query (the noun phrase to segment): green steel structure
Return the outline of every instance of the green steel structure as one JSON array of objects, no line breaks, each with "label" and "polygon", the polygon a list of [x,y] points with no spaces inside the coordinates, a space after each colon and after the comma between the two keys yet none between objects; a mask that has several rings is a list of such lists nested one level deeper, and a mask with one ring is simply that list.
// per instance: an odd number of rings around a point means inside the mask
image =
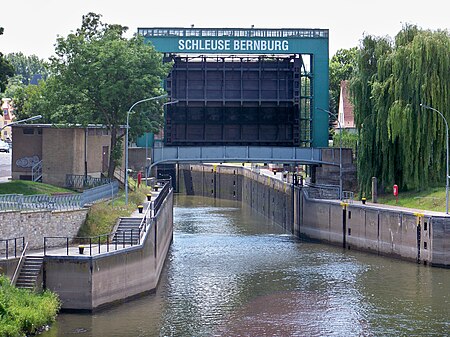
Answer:
[{"label": "green steel structure", "polygon": [[329,76],[328,72],[329,56],[328,29],[284,29],[192,28],[137,28],[139,33],[160,52],[165,53],[165,60],[174,62],[174,67],[166,82],[166,88],[170,97],[179,102],[166,107],[165,145],[182,146],[210,145],[237,146],[249,146],[314,147],[328,147],[328,115],[319,110],[329,108]]}]

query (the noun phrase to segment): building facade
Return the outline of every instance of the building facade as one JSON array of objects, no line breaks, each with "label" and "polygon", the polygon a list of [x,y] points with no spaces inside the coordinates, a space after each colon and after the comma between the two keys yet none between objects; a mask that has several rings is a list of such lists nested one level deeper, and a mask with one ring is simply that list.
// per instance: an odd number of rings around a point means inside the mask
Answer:
[{"label": "building facade", "polygon": [[13,180],[36,180],[36,170],[41,167],[40,180],[44,183],[65,187],[66,175],[89,175],[93,177],[99,177],[108,170],[111,138],[107,128],[101,125],[77,126],[58,126],[47,124],[19,124],[12,126],[13,146],[11,169]]}]

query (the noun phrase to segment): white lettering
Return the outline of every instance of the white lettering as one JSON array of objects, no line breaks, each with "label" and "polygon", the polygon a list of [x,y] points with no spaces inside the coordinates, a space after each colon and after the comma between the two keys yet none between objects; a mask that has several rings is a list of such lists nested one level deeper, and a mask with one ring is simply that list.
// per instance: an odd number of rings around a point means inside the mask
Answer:
[{"label": "white lettering", "polygon": [[204,40],[202,39],[188,39],[184,40],[180,39],[178,42],[178,50],[195,51],[197,50],[202,51],[228,51],[232,50],[237,51],[289,51],[289,40],[243,40],[235,39],[237,40],[209,39]]}]

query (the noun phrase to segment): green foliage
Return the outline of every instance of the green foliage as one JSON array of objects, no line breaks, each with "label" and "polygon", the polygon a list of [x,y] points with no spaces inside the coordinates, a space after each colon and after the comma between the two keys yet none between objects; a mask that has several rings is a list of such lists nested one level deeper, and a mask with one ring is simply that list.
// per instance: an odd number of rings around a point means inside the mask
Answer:
[{"label": "green foliage", "polygon": [[[129,202],[127,206],[125,203],[125,197],[123,192],[118,197],[113,200],[110,200],[97,203],[90,207],[86,221],[80,229],[77,235],[81,237],[86,237],[97,236],[111,233],[116,223],[120,217],[130,216],[131,213],[137,209],[135,208],[146,200],[146,194],[151,192],[150,188],[141,185],[141,187],[129,192]],[[135,183],[129,185],[131,186]]]},{"label": "green foliage", "polygon": [[0,194],[21,194],[25,195],[46,194],[59,193],[70,192],[74,192],[67,189],[54,186],[37,182],[28,181],[20,180],[16,180],[0,184]]},{"label": "green foliage", "polygon": [[13,67],[15,72],[15,75],[20,77],[21,81],[24,85],[29,85],[35,75],[40,75],[41,79],[46,80],[50,72],[47,70],[48,64],[45,60],[39,59],[36,55],[26,56],[20,52],[18,53],[12,53],[7,55],[6,58]]},{"label": "green foliage", "polygon": [[334,132],[333,135],[333,147],[339,148],[342,141],[342,148],[351,148],[353,153],[355,154],[357,152],[358,136],[356,133],[353,133],[346,130],[342,130],[342,135],[338,132]]},{"label": "green foliage", "polygon": [[[160,83],[167,77],[171,65],[162,63],[162,54],[156,52],[152,46],[144,43],[143,37],[137,34],[130,39],[123,38],[123,33],[128,29],[119,25],[105,24],[101,22],[101,16],[93,13],[89,13],[83,18],[81,27],[74,33],[57,39],[55,51],[56,55],[50,59],[50,70],[52,75],[47,81],[39,97],[35,96],[29,109],[33,108],[44,116],[46,111],[50,111],[49,122],[56,123],[103,124],[108,127],[111,137],[111,152],[108,175],[112,177],[118,159],[122,152],[121,144],[118,140],[125,135],[121,126],[126,125],[128,109],[136,102],[145,98],[158,96],[164,93]],[[129,115],[130,139],[147,131],[157,131],[163,119],[162,101],[153,101],[140,105]],[[24,104],[24,110],[28,109]]]},{"label": "green foliage", "polygon": [[336,113],[338,111],[338,107],[340,94],[340,85],[341,81],[347,80],[351,79],[354,69],[356,68],[357,52],[358,51],[356,47],[349,49],[339,49],[336,53],[331,59],[329,65],[330,93],[330,104],[329,109],[332,113]]},{"label": "green foliage", "polygon": [[[4,91],[5,90],[8,78],[13,76],[14,74],[14,69],[13,67],[3,55],[0,51],[0,93]],[[2,35],[4,31],[4,27],[0,27],[0,35]]]},{"label": "green foliage", "polygon": [[450,120],[450,37],[447,31],[429,31],[421,30],[414,26],[406,25],[396,37],[394,42],[386,38],[365,37],[358,52],[356,73],[350,82],[355,115],[355,124],[359,127],[358,174],[361,193],[370,194],[371,177],[376,176],[379,180],[382,187],[397,184],[401,190],[420,190],[445,181],[445,127],[443,119],[435,112],[421,108],[419,103],[425,103],[440,111]]},{"label": "green foliage", "polygon": [[40,294],[37,294],[24,289],[18,289],[10,285],[9,279],[4,276],[0,276],[0,336],[13,337],[25,334],[33,334],[39,331],[40,328],[54,321],[60,308],[60,302],[57,296],[53,293],[46,291]]}]

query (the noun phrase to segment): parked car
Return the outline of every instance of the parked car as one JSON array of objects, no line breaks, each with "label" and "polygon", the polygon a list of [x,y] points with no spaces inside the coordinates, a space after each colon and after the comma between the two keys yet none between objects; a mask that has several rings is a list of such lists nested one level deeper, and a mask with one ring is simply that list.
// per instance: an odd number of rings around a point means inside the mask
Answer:
[{"label": "parked car", "polygon": [[6,142],[2,140],[0,140],[0,152],[4,152],[9,153],[10,151],[10,145]]}]

